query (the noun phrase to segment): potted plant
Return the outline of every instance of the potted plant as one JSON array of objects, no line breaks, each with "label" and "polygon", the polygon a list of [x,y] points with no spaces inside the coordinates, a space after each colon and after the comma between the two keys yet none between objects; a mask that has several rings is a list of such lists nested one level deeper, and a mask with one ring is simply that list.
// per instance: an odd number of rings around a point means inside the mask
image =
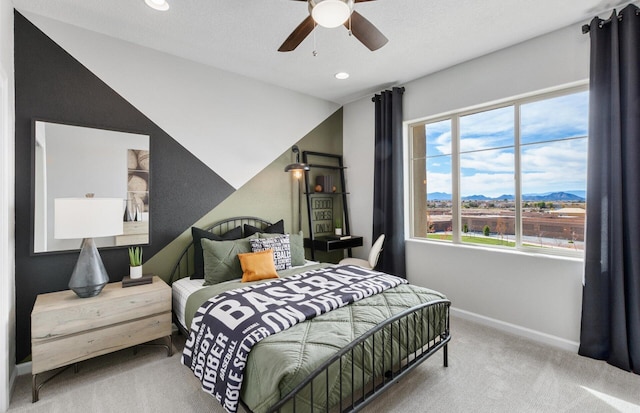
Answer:
[{"label": "potted plant", "polygon": [[129,247],[128,249],[130,264],[130,278],[133,279],[142,278],[142,260],[143,252],[141,246],[135,246],[133,247]]},{"label": "potted plant", "polygon": [[336,218],[335,223],[335,227],[334,225],[335,231],[335,235],[339,235],[338,236],[342,235],[342,222],[340,218]]}]

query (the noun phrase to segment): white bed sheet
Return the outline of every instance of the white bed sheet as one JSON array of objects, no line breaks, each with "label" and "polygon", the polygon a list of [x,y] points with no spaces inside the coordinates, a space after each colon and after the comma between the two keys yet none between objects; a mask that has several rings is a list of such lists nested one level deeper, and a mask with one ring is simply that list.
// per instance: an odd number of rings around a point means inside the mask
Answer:
[{"label": "white bed sheet", "polygon": [[188,297],[194,292],[202,288],[203,288],[204,279],[192,279],[186,277],[172,283],[172,307],[176,317],[177,321],[181,324],[182,328],[188,331],[189,330],[185,325],[185,309]]}]

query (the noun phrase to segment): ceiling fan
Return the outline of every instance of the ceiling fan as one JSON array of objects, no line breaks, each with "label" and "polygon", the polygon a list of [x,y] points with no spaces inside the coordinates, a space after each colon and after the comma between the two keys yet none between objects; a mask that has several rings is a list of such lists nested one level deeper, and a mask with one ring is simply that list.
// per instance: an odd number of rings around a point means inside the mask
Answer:
[{"label": "ceiling fan", "polygon": [[293,0],[307,2],[310,15],[305,19],[294,30],[279,48],[278,52],[286,52],[294,50],[314,29],[316,24],[330,28],[337,27],[343,25],[362,43],[373,52],[386,44],[388,40],[370,21],[354,10],[354,3],[366,2],[376,0]]}]

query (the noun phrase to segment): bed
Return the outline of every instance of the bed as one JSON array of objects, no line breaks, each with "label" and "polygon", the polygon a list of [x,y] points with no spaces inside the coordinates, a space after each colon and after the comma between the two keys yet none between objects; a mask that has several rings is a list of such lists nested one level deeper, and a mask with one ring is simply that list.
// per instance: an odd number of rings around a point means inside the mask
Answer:
[{"label": "bed", "polygon": [[[298,323],[277,333],[268,336],[254,346],[248,355],[241,389],[239,393],[239,403],[245,410],[256,413],[272,412],[341,411],[358,411],[418,365],[441,349],[445,366],[447,366],[447,345],[450,339],[449,322],[449,301],[439,292],[399,282],[380,294],[364,295],[361,299]],[[365,269],[298,260],[297,264],[288,269],[278,271],[279,279],[242,283],[236,278],[205,286],[205,279],[192,279],[194,273],[203,270],[196,259],[201,249],[192,243],[182,252],[171,273],[174,318],[181,331],[188,337],[187,344],[193,339],[192,323],[197,327],[201,314],[201,305],[226,294],[236,294],[237,288],[245,288],[249,291],[268,290],[278,283],[285,285],[303,277],[353,275]],[[258,237],[272,232],[278,234],[282,227],[262,219],[253,217],[235,217],[218,222],[203,230],[212,235],[213,242],[228,234],[239,236],[238,228],[258,230]],[[398,278],[373,271],[364,275],[389,280]],[[291,250],[293,255],[294,243],[302,243],[301,234],[291,234]],[[209,235],[194,232],[195,244]],[[202,241],[202,246],[208,246],[210,241]],[[186,347],[183,360],[188,359]],[[352,282],[354,289],[360,283]]]}]

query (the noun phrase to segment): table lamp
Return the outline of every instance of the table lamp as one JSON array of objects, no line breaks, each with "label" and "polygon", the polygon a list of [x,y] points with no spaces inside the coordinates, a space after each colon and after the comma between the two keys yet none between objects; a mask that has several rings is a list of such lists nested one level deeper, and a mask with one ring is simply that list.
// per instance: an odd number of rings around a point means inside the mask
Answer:
[{"label": "table lamp", "polygon": [[98,295],[109,281],[109,277],[97,249],[93,238],[119,235],[123,233],[123,199],[115,198],[94,198],[88,194],[86,198],[58,198],[54,200],[54,238],[59,239],[82,239],[81,250],[68,285],[79,297],[85,298]]}]

